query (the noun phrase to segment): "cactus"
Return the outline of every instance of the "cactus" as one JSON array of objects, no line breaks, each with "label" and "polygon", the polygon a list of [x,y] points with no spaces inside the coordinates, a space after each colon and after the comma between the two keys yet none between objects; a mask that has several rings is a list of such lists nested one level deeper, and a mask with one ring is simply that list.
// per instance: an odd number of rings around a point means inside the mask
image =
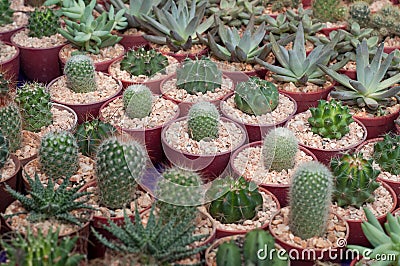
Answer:
[{"label": "cactus", "polygon": [[208,102],[200,102],[195,104],[189,109],[188,116],[188,132],[190,137],[194,140],[199,141],[205,138],[216,139],[219,134],[219,126],[220,116],[218,111],[216,107],[212,104]]},{"label": "cactus", "polygon": [[116,137],[112,136],[103,141],[98,148],[95,161],[96,161],[96,174],[100,200],[103,205],[109,208],[122,208],[132,201],[137,187],[136,179],[140,178],[146,166],[146,154],[143,146],[133,139],[127,136]]},{"label": "cactus", "polygon": [[257,186],[252,183],[247,181],[241,176],[238,180],[228,180],[230,183],[230,190],[217,199],[212,201],[209,207],[209,212],[212,217],[222,223],[237,223],[246,220],[252,219],[256,216],[258,209],[262,208],[263,200],[262,196],[256,188]]},{"label": "cactus", "polygon": [[64,73],[67,79],[67,87],[73,91],[77,93],[85,93],[95,91],[97,86],[96,81],[95,72],[95,68],[93,62],[91,58],[87,56],[82,54],[78,54],[70,57],[67,61],[64,68]]},{"label": "cactus", "polygon": [[351,21],[350,25],[352,22],[356,22],[362,27],[366,27],[369,25],[370,21],[370,13],[369,4],[363,1],[358,1],[350,5],[349,12]]},{"label": "cactus", "polygon": [[61,131],[59,132],[50,132],[42,137],[41,142],[38,153],[41,171],[42,171],[50,178],[56,180],[61,177],[70,177],[76,173],[79,167],[78,158],[79,147],[73,134],[67,131]]},{"label": "cactus", "polygon": [[330,101],[320,100],[317,107],[314,107],[309,109],[312,115],[308,120],[309,124],[310,122],[312,132],[318,134],[323,137],[333,139],[340,139],[349,132],[349,126],[353,121],[352,116],[349,112],[348,106],[343,106],[340,101],[333,99]]},{"label": "cactus", "polygon": [[161,53],[153,49],[148,51],[141,47],[136,50],[129,50],[125,55],[120,64],[122,70],[129,72],[133,76],[142,76],[151,77],[158,73],[165,73],[165,70],[168,65],[168,58]]},{"label": "cactus", "polygon": [[[2,169],[8,160],[10,155],[9,148],[9,142],[3,135],[1,131],[0,132],[0,169]],[[1,174],[0,177],[1,179]]]},{"label": "cactus", "polygon": [[335,21],[344,19],[346,17],[347,9],[343,6],[340,5],[340,1],[338,0],[314,0],[312,5],[313,15],[316,18],[320,21],[325,22],[335,22]]},{"label": "cactus", "polygon": [[21,113],[23,121],[23,129],[34,132],[39,132],[42,127],[46,127],[52,124],[53,120],[53,115],[51,111],[52,105],[50,99],[50,93],[46,91],[45,86],[39,83],[25,83],[21,88],[17,90],[17,95],[15,99],[16,102],[19,106]]},{"label": "cactus", "polygon": [[216,265],[219,266],[240,266],[242,265],[241,260],[242,262],[241,255],[241,251],[239,247],[232,241],[228,242],[226,242],[221,244],[218,248],[216,255]]},{"label": "cactus", "polygon": [[31,13],[29,18],[29,22],[27,26],[29,30],[28,37],[33,37],[42,38],[48,36],[54,35],[57,33],[57,29],[60,27],[59,18],[52,9],[46,8],[48,9],[41,10],[35,9],[35,11]]},{"label": "cactus", "polygon": [[297,169],[292,177],[292,181],[290,186],[289,197],[290,201],[289,224],[290,231],[295,235],[303,239],[307,239],[316,236],[322,236],[326,230],[329,211],[331,203],[331,198],[333,186],[333,178],[331,173],[325,166],[318,162],[313,161],[301,164]]},{"label": "cactus", "polygon": [[291,130],[281,127],[277,127],[279,128],[272,129],[264,138],[262,151],[264,166],[278,172],[285,170],[291,169],[294,167],[297,153],[299,151],[298,142],[297,138]]},{"label": "cactus", "polygon": [[330,163],[330,164],[334,177],[335,188],[333,192],[333,198],[336,203],[337,201],[338,206],[354,206],[358,208],[362,206],[365,203],[374,202],[374,197],[373,192],[381,185],[376,180],[380,172],[379,170],[375,169],[372,164],[373,160],[364,159],[361,153],[356,154],[345,154],[340,158],[333,158]]},{"label": "cactus", "polygon": [[136,118],[140,119],[150,115],[152,108],[152,100],[153,96],[150,90],[147,86],[141,84],[139,85],[131,85],[124,91],[123,96],[124,109],[127,116],[132,119]]},{"label": "cactus", "polygon": [[385,134],[383,141],[378,141],[380,142],[375,143],[374,148],[373,158],[379,165],[383,171],[389,172],[394,175],[400,175],[400,170],[399,166],[400,160],[400,135],[395,135],[391,136],[390,134]]},{"label": "cactus", "polygon": [[177,80],[176,84],[179,89],[184,89],[190,94],[196,94],[200,92],[204,94],[209,91],[212,92],[217,88],[221,87],[222,81],[222,72],[218,69],[217,65],[208,58],[203,57],[202,59],[193,60],[189,59],[185,59],[182,63],[181,67],[178,68],[176,74]]},{"label": "cactus", "polygon": [[261,79],[257,77],[250,77],[250,79],[244,82],[239,83],[236,88],[235,92],[234,101],[237,108],[243,112],[248,114],[261,115],[272,112],[277,106],[279,102],[279,95],[277,87],[272,83]]},{"label": "cactus", "polygon": [[5,26],[3,25],[9,24],[13,22],[13,15],[14,11],[10,8],[11,2],[8,0],[0,0],[0,26]]}]

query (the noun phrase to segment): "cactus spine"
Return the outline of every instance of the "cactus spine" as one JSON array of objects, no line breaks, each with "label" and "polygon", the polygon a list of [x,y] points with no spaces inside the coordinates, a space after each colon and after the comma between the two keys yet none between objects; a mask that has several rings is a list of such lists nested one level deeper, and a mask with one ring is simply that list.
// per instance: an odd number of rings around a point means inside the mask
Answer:
[{"label": "cactus spine", "polygon": [[393,135],[385,134],[383,141],[380,141],[374,144],[374,152],[373,156],[374,160],[378,163],[382,170],[389,172],[394,175],[400,175],[400,167],[399,169],[400,161],[400,135]]},{"label": "cactus spine", "polygon": [[134,76],[144,76],[151,77],[158,73],[165,73],[165,70],[168,65],[168,58],[161,53],[155,50],[151,50],[147,51],[142,47],[135,50],[129,50],[126,54],[122,60],[120,64],[122,69],[128,72]]},{"label": "cactus spine", "polygon": [[131,85],[124,91],[123,96],[124,109],[127,116],[132,119],[136,118],[140,119],[146,117],[151,113],[153,96],[150,90],[147,86],[139,84],[141,85]]},{"label": "cactus spine", "polygon": [[91,58],[85,55],[81,54],[77,54],[70,57],[67,61],[64,68],[64,74],[66,75],[68,88],[77,93],[83,93],[92,92],[96,90],[97,86],[96,81],[96,77],[95,68],[93,62]]},{"label": "cactus spine", "polygon": [[219,126],[220,116],[218,111],[216,107],[212,104],[208,102],[200,102],[193,105],[190,109],[188,115],[188,132],[190,137],[195,140],[198,141],[205,139],[205,138],[214,139],[218,138],[219,132]]},{"label": "cactus spine", "polygon": [[41,38],[47,36],[55,35],[57,33],[57,29],[60,27],[59,18],[52,9],[46,8],[45,10],[41,10],[35,9],[35,11],[30,14],[29,21],[28,25],[29,33],[28,32],[29,37],[34,37]]}]

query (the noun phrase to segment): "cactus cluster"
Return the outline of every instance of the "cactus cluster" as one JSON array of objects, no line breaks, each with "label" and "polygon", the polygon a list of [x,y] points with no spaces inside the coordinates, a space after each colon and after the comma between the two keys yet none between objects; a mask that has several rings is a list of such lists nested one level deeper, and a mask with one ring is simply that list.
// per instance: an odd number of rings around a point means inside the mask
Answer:
[{"label": "cactus cluster", "polygon": [[303,239],[307,239],[316,236],[321,236],[326,232],[329,211],[331,203],[331,198],[333,187],[333,178],[331,173],[327,167],[318,162],[313,161],[304,163],[299,166],[292,177],[289,194],[289,203],[290,207],[289,218],[289,227],[291,232],[295,235]]},{"label": "cactus cluster", "polygon": [[14,10],[13,10],[10,8],[11,2],[10,0],[0,0],[0,26],[1,26],[12,23],[13,21],[13,16]]},{"label": "cactus cluster", "polygon": [[146,117],[151,113],[153,100],[153,96],[149,88],[141,83],[136,85],[131,85],[127,87],[123,94],[123,98],[124,110],[127,116],[132,119],[136,118],[140,119]]},{"label": "cactus cluster", "polygon": [[42,84],[38,83],[25,83],[21,88],[17,90],[17,95],[15,101],[19,106],[23,121],[23,129],[34,132],[38,132],[44,127],[51,125],[53,121],[53,115],[51,110],[52,105],[50,99],[50,93],[46,91],[46,87]]},{"label": "cactus cluster", "polygon": [[161,53],[153,49],[147,51],[142,46],[136,50],[130,50],[126,53],[121,61],[120,65],[122,70],[129,72],[133,76],[142,76],[151,77],[158,73],[165,73],[165,70],[168,65],[168,58]]},{"label": "cactus cluster", "polygon": [[96,159],[96,168],[95,168],[100,201],[105,206],[113,209],[122,208],[135,199],[135,192],[137,188],[137,179],[141,178],[141,176],[146,166],[146,154],[142,145],[135,140],[125,135],[123,136],[113,136],[106,139],[101,143],[97,150]]},{"label": "cactus cluster", "polygon": [[240,83],[236,86],[234,100],[236,108],[240,110],[245,113],[253,115],[261,115],[272,112],[278,105],[279,101],[279,95],[277,87],[272,83],[268,81],[261,79],[257,77],[250,77],[248,80]]},{"label": "cactus cluster", "polygon": [[[0,132],[0,169],[2,169],[8,160],[10,155],[9,146],[9,142],[3,135],[1,131]],[[0,177],[1,179],[1,174]]]},{"label": "cactus cluster", "polygon": [[373,156],[374,160],[378,163],[382,170],[390,173],[394,175],[400,175],[400,170],[399,166],[400,160],[400,135],[394,135],[386,134],[383,140],[375,143]]},{"label": "cactus cluster", "polygon": [[59,18],[52,9],[48,8],[43,10],[35,9],[35,11],[31,13],[29,18],[29,22],[27,26],[29,30],[28,37],[33,37],[42,38],[46,36],[50,36],[56,34],[59,27],[60,27]]},{"label": "cactus cluster", "polygon": [[222,81],[222,71],[218,69],[217,65],[208,58],[202,57],[204,58],[193,60],[189,59],[185,59],[177,70],[176,76],[177,78],[176,84],[179,89],[184,89],[190,94],[196,94],[200,92],[204,94],[209,91],[214,92],[215,89],[221,87]]},{"label": "cactus cluster", "polygon": [[189,137],[196,141],[200,141],[204,139],[214,139],[218,138],[219,134],[219,130],[220,116],[218,110],[214,104],[207,102],[200,102],[195,104],[189,109],[188,116],[188,129]]},{"label": "cactus cluster", "polygon": [[319,21],[326,22],[331,22],[342,21],[346,19],[347,13],[348,11],[346,6],[342,5],[340,1],[338,0],[314,0],[312,3],[313,16],[319,20]]},{"label": "cactus cluster", "polygon": [[95,67],[92,59],[85,55],[81,54],[77,54],[70,57],[67,61],[64,67],[64,73],[66,77],[67,81],[67,87],[73,91],[77,93],[84,93],[91,92],[95,91],[97,87],[96,78]]},{"label": "cactus cluster", "polygon": [[325,138],[336,139],[340,139],[349,132],[349,126],[353,121],[352,116],[349,112],[348,106],[343,106],[340,101],[333,99],[330,101],[320,100],[317,107],[313,107],[309,109],[312,115],[308,120],[310,124],[312,132],[320,135]]},{"label": "cactus cluster", "polygon": [[374,29],[378,36],[379,36],[383,39],[390,35],[400,35],[400,21],[399,23],[400,15],[400,8],[391,4],[387,4],[375,13],[371,15],[370,23],[372,28]]},{"label": "cactus cluster", "polygon": [[370,21],[370,13],[371,13],[368,2],[362,1],[357,1],[350,5],[349,10],[350,19],[349,23],[352,24],[353,22],[357,22],[361,27],[366,27],[369,25]]},{"label": "cactus cluster", "polygon": [[333,200],[340,206],[354,206],[358,208],[365,203],[373,202],[375,200],[373,193],[380,185],[376,180],[380,172],[379,170],[375,169],[372,164],[372,159],[368,160],[363,157],[362,153],[356,153],[352,154],[345,154],[340,158],[333,158],[330,163],[331,168],[334,176],[334,180],[335,188],[333,192]]}]

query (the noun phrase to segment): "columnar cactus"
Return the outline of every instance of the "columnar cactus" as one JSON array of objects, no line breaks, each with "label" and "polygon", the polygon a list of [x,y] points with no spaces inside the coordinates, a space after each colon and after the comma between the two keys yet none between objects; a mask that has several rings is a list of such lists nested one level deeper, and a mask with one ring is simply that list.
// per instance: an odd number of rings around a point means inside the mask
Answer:
[{"label": "columnar cactus", "polygon": [[185,59],[182,63],[181,67],[178,68],[176,74],[177,80],[176,84],[179,89],[184,89],[190,94],[195,94],[200,92],[204,94],[209,91],[214,92],[215,89],[221,87],[222,81],[222,71],[218,69],[217,65],[208,58],[203,57],[202,59],[193,60],[189,59]]},{"label": "columnar cactus", "polygon": [[52,104],[51,104],[49,91],[47,93],[45,86],[39,83],[25,83],[21,88],[17,90],[17,95],[15,99],[16,102],[19,106],[21,113],[23,121],[23,128],[29,131],[36,132],[40,131],[42,127],[45,127],[51,125],[53,121],[53,115],[51,111]]},{"label": "columnar cactus", "polygon": [[380,142],[375,143],[374,148],[373,158],[379,165],[383,171],[389,172],[394,175],[400,175],[400,135],[392,135],[386,134],[383,141],[378,141]]},{"label": "columnar cactus", "polygon": [[14,11],[10,8],[11,2],[8,0],[0,0],[0,26],[1,26],[12,23],[13,19],[13,15]]},{"label": "columnar cactus", "polygon": [[[1,131],[0,132],[0,169],[2,169],[8,160],[10,155],[9,148],[9,142],[3,135]],[[1,178],[1,174],[0,176]]]},{"label": "columnar cactus", "polygon": [[218,266],[240,266],[242,265],[241,260],[242,262],[241,255],[241,251],[239,247],[232,241],[228,242],[226,242],[221,244],[218,248],[218,250],[216,256],[216,262]]},{"label": "columnar cactus", "polygon": [[79,167],[78,158],[79,148],[77,144],[76,140],[73,134],[67,131],[60,131],[58,132],[50,132],[42,137],[41,142],[38,153],[41,171],[42,171],[50,178],[56,180],[62,177],[69,177],[75,174]]},{"label": "columnar cactus", "polygon": [[74,55],[69,58],[66,63],[64,69],[64,74],[66,75],[68,88],[77,93],[83,93],[92,92],[96,90],[97,86],[96,81],[95,68],[92,59],[86,55],[78,54],[79,55]]},{"label": "columnar cactus", "polygon": [[365,203],[373,202],[375,199],[373,193],[380,185],[376,180],[380,172],[372,166],[373,159],[368,160],[363,158],[362,153],[357,154],[345,154],[340,158],[333,158],[330,164],[334,177],[335,188],[333,192],[333,200],[340,206],[354,206],[358,208],[362,206]]},{"label": "columnar cactus", "polygon": [[313,161],[301,164],[294,173],[290,187],[289,196],[290,200],[289,225],[291,232],[295,235],[303,239],[307,239],[316,236],[322,236],[326,230],[329,211],[331,203],[331,198],[333,186],[333,178],[331,173],[325,166],[318,162]]},{"label": "columnar cactus", "polygon": [[148,51],[141,47],[136,50],[129,50],[125,55],[120,64],[122,70],[129,72],[133,76],[142,76],[151,77],[158,73],[165,73],[165,70],[168,65],[168,58],[161,53],[153,49]]},{"label": "columnar cactus", "polygon": [[297,152],[299,151],[298,142],[297,138],[291,130],[281,127],[273,129],[264,137],[262,153],[263,157],[264,166],[272,170],[280,172],[280,171],[285,170],[292,169],[295,163]]},{"label": "columnar cactus", "polygon": [[323,137],[333,139],[340,139],[349,132],[349,125],[354,121],[351,114],[350,114],[348,106],[344,106],[338,101],[333,99],[330,101],[320,100],[317,107],[314,107],[309,109],[312,115],[308,120],[309,124],[310,122],[312,132],[318,134]]},{"label": "columnar cactus", "polygon": [[141,176],[146,166],[146,153],[142,145],[135,140],[127,136],[112,136],[103,141],[98,148],[95,161],[96,161],[96,170],[97,184],[99,191],[99,197],[102,205],[112,209],[123,208],[133,200],[137,186],[137,179],[141,178]]},{"label": "columnar cactus", "polygon": [[249,80],[239,83],[236,88],[235,92],[234,101],[237,108],[243,112],[253,115],[261,115],[272,112],[277,106],[279,102],[279,95],[277,87],[272,83],[261,79],[257,77],[250,77]]},{"label": "columnar cactus", "polygon": [[59,18],[52,9],[46,8],[48,9],[42,10],[35,9],[35,11],[31,13],[29,18],[29,22],[27,26],[29,30],[28,36],[35,37],[40,38],[53,35],[57,33],[57,29],[60,27]]},{"label": "columnar cactus", "polygon": [[147,116],[151,113],[153,96],[150,90],[147,86],[141,84],[139,85],[131,85],[124,91],[123,96],[124,109],[126,114],[129,118],[143,118]]},{"label": "columnar cactus", "polygon": [[219,126],[220,116],[216,106],[208,102],[200,102],[193,105],[190,109],[188,113],[188,132],[190,137],[194,140],[199,141],[206,138],[212,139],[216,139],[219,134]]},{"label": "columnar cactus", "polygon": [[370,21],[370,13],[369,4],[363,1],[357,1],[350,6],[349,11],[351,21],[354,21],[358,23],[361,27],[367,27]]}]

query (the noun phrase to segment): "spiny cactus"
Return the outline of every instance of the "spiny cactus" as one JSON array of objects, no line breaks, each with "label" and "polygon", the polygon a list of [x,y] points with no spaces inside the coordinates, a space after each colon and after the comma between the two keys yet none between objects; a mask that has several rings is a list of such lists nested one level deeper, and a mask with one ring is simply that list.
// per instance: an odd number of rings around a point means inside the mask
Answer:
[{"label": "spiny cactus", "polygon": [[13,22],[13,15],[14,11],[10,8],[11,2],[8,0],[0,0],[0,26],[5,26],[3,25],[9,24]]},{"label": "spiny cactus", "polygon": [[208,58],[202,57],[204,58],[193,60],[189,59],[185,59],[182,64],[177,70],[176,76],[177,80],[176,84],[179,89],[184,89],[190,94],[195,94],[200,92],[204,94],[209,91],[214,92],[215,89],[221,87],[222,81],[222,71],[218,69],[217,65]]},{"label": "spiny cactus", "polygon": [[217,199],[212,201],[209,207],[209,212],[212,217],[217,220],[224,224],[229,223],[237,223],[246,220],[253,219],[256,215],[258,210],[262,207],[263,201],[262,195],[256,188],[257,186],[247,181],[241,176],[238,180],[227,180],[227,182],[230,182],[230,188],[227,192]]},{"label": "spiny cactus", "polygon": [[134,199],[134,195],[137,188],[137,179],[141,178],[141,176],[146,166],[146,154],[143,146],[133,139],[127,136],[112,136],[103,141],[98,148],[95,161],[96,161],[96,170],[97,184],[99,191],[100,203],[107,207],[115,209],[124,207]]},{"label": "spiny cactus", "polygon": [[[0,132],[0,169],[2,169],[8,160],[10,155],[9,148],[9,142],[3,135],[1,131]],[[1,174],[0,176],[1,178]]]},{"label": "spiny cactus", "polygon": [[208,102],[200,102],[195,104],[189,109],[188,116],[188,132],[190,137],[194,140],[199,141],[206,138],[213,139],[218,138],[219,132],[219,126],[220,116],[216,106]]},{"label": "spiny cactus", "polygon": [[64,130],[59,132],[50,132],[43,136],[41,142],[39,149],[39,159],[41,171],[42,171],[50,178],[56,180],[61,177],[70,177],[76,173],[79,167],[78,158],[79,147],[73,134]]},{"label": "spiny cactus", "polygon": [[35,11],[31,13],[29,18],[29,22],[27,26],[29,30],[28,37],[35,37],[40,38],[53,35],[57,33],[57,29],[60,27],[59,18],[52,9],[48,8],[44,10],[35,9]]},{"label": "spiny cactus", "polygon": [[291,169],[294,167],[297,153],[299,150],[298,141],[296,137],[292,131],[286,128],[278,127],[279,128],[272,129],[264,138],[262,151],[264,166],[272,170],[280,172],[280,171],[285,170]]},{"label": "spiny cactus", "polygon": [[250,77],[250,79],[246,81],[239,83],[236,88],[235,92],[234,101],[237,108],[243,112],[248,114],[261,115],[272,112],[277,106],[279,102],[279,95],[277,87],[272,83],[261,79],[257,77]]},{"label": "spiny cactus", "polygon": [[356,22],[362,27],[367,27],[370,22],[370,13],[369,4],[363,1],[358,1],[350,5],[349,11],[350,17],[351,22]]},{"label": "spiny cactus", "polygon": [[225,242],[221,244],[218,248],[216,255],[216,265],[221,266],[240,266],[242,265],[241,250],[234,242],[235,241],[231,241],[229,242]]},{"label": "spiny cactus", "polygon": [[95,69],[92,58],[82,54],[77,54],[79,55],[74,55],[69,58],[66,63],[64,69],[64,74],[66,75],[68,88],[77,93],[85,93],[95,91],[97,87],[96,80]]},{"label": "spiny cactus", "polygon": [[385,134],[383,141],[378,141],[380,142],[375,143],[374,148],[373,158],[379,165],[383,171],[389,172],[394,175],[400,175],[400,170],[399,166],[400,162],[400,135],[395,135],[391,136],[390,134]]},{"label": "spiny cactus", "polygon": [[322,236],[326,230],[329,211],[331,203],[331,198],[333,187],[333,178],[331,173],[325,166],[318,162],[313,161],[304,163],[299,166],[292,177],[289,194],[290,203],[289,222],[290,231],[295,235],[303,239],[307,239],[316,236]]},{"label": "spiny cactus", "polygon": [[343,20],[346,18],[347,9],[343,6],[341,5],[339,0],[314,0],[312,3],[313,16],[319,20],[319,21],[326,22],[333,22]]},{"label": "spiny cactus", "polygon": [[121,61],[120,65],[122,70],[129,72],[133,76],[142,76],[151,77],[158,73],[165,73],[165,70],[168,65],[168,58],[161,53],[153,49],[148,51],[141,47],[136,50],[130,50],[126,53]]},{"label": "spiny cactus", "polygon": [[348,106],[344,106],[338,101],[333,99],[330,101],[320,100],[317,107],[314,107],[309,109],[312,115],[308,120],[309,124],[310,122],[312,132],[318,134],[323,137],[333,139],[340,139],[349,132],[349,126],[353,121],[352,116],[349,112]]},{"label": "spiny cactus", "polygon": [[21,88],[17,90],[17,95],[15,99],[16,102],[19,106],[21,113],[23,121],[23,129],[34,132],[39,132],[42,127],[46,127],[52,124],[53,120],[53,115],[51,111],[52,105],[50,99],[50,93],[46,91],[46,87],[39,83],[25,83]]},{"label": "spiny cactus", "polygon": [[376,180],[380,172],[379,170],[375,169],[372,164],[373,160],[364,159],[362,153],[356,154],[345,154],[340,158],[333,158],[330,164],[334,177],[335,188],[333,192],[333,200],[337,202],[338,206],[354,206],[358,208],[362,206],[365,203],[373,202],[375,199],[373,193],[380,185]]},{"label": "spiny cactus", "polygon": [[152,108],[153,96],[150,90],[147,86],[140,84],[136,85],[131,85],[124,91],[123,96],[124,109],[127,116],[132,119],[136,118],[140,119],[150,115]]}]

